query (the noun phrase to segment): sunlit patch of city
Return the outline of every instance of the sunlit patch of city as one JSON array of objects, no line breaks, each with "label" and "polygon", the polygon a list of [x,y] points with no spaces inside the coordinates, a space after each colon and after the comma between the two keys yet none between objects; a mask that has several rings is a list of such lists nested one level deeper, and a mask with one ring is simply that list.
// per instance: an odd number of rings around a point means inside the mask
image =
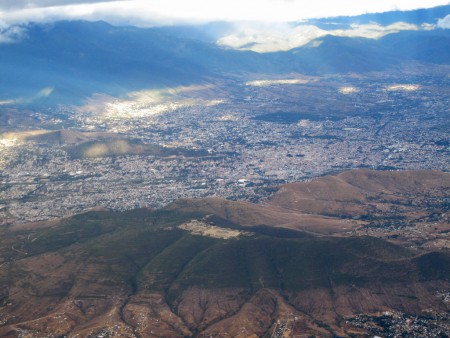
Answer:
[{"label": "sunlit patch of city", "polygon": [[201,97],[201,92],[210,88],[210,86],[200,86],[196,86],[168,88],[160,90],[145,90],[128,93],[126,98],[119,98],[107,95],[97,94],[88,99],[84,105],[74,109],[79,114],[76,118],[82,116],[83,121],[90,120],[93,125],[114,121],[133,120],[140,120],[151,121],[156,116],[194,105],[209,106],[214,106],[223,103],[223,99],[217,98],[210,99]]},{"label": "sunlit patch of city", "polygon": [[345,95],[352,94],[359,92],[359,89],[355,87],[351,86],[348,86],[339,88],[340,93]]},{"label": "sunlit patch of city", "polygon": [[389,91],[404,91],[408,92],[415,91],[419,90],[421,87],[420,85],[412,84],[394,84],[396,85],[391,85],[386,87],[386,90]]}]

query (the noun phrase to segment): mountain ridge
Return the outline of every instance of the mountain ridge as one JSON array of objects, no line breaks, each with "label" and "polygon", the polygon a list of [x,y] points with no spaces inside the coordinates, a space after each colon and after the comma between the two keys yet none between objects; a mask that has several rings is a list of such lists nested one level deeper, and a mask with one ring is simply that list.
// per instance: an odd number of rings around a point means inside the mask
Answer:
[{"label": "mountain ridge", "polygon": [[[268,219],[275,205],[282,204],[275,198],[249,211],[250,205],[213,198],[201,204],[201,200],[182,200],[159,210],[145,209],[122,212],[104,210],[92,211],[36,227],[14,227],[1,229],[0,293],[0,336],[14,336],[19,332],[39,336],[78,335],[83,336],[98,335],[152,337],[156,335],[179,337],[220,335],[224,330],[231,335],[270,335],[281,327],[292,333],[325,336],[346,336],[383,333],[386,329],[353,325],[359,321],[375,320],[384,313],[400,313],[406,321],[414,316],[428,323],[426,327],[437,334],[448,333],[450,328],[444,315],[450,306],[441,297],[441,292],[449,287],[449,251],[433,247],[411,247],[411,242],[403,242],[387,237],[335,232],[323,235],[298,229],[286,231],[276,226],[258,226],[260,219]],[[368,196],[375,196],[380,191],[397,193],[403,198],[424,190],[424,199],[430,194],[448,196],[450,174],[439,172],[383,172],[356,170],[307,182],[282,186],[274,196],[286,194],[291,189],[320,197],[329,182],[351,180],[359,185],[368,187]],[[437,213],[440,205],[422,204],[420,195],[414,199],[416,212]],[[236,237],[212,237],[197,229],[225,232],[229,229],[241,233]],[[243,212],[258,214],[245,225],[246,216]],[[376,181],[391,176],[390,180]],[[377,203],[372,198],[367,203]]]}]

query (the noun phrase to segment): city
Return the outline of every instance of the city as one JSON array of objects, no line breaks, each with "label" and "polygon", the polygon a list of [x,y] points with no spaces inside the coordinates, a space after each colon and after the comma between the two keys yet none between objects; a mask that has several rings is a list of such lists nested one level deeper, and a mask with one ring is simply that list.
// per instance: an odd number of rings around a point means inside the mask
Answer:
[{"label": "city", "polygon": [[[279,184],[300,181],[353,168],[393,169],[433,169],[448,170],[449,146],[447,136],[449,95],[447,87],[441,85],[450,78],[398,78],[396,74],[384,74],[377,82],[350,78],[314,79],[301,82],[244,82],[222,83],[215,87],[183,88],[157,99],[102,102],[96,109],[61,107],[50,113],[35,112],[33,116],[41,121],[42,129],[55,130],[65,128],[69,131],[96,132],[94,140],[130,140],[139,145],[158,145],[166,149],[183,149],[187,151],[176,154],[140,154],[126,149],[118,155],[96,153],[84,156],[72,151],[79,144],[90,144],[80,135],[81,142],[68,137],[50,141],[44,137],[32,137],[25,133],[4,133],[1,142],[2,164],[0,199],[0,221],[4,223],[42,221],[61,217],[100,207],[116,210],[123,210],[144,207],[159,208],[179,198],[199,198],[213,196],[258,202],[270,195]],[[113,105],[130,107],[126,118],[109,113]],[[410,83],[415,80],[416,85],[396,85],[392,83]],[[61,126],[61,114],[68,122]],[[204,151],[191,155],[189,151]],[[229,90],[228,98],[224,86]]]}]

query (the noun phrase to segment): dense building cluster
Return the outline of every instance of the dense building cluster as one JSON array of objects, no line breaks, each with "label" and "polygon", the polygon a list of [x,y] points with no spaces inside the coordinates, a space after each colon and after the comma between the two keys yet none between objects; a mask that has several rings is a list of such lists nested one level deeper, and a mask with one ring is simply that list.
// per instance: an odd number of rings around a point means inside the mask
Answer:
[{"label": "dense building cluster", "polygon": [[412,337],[416,338],[427,337],[447,337],[450,329],[449,320],[448,316],[444,314],[438,314],[433,311],[419,316],[413,316],[398,312],[392,312],[388,311],[378,315],[361,315],[348,319],[347,322],[351,325],[365,330],[376,336],[389,338],[400,337]]},{"label": "dense building cluster", "polygon": [[[252,86],[245,82],[221,84],[223,90],[217,90],[217,97],[212,97],[211,91],[194,93],[189,97],[167,97],[161,101],[137,105],[118,103],[117,109],[112,109],[114,102],[108,103],[109,114],[90,109],[73,111],[70,107],[59,107],[53,111],[36,112],[34,118],[40,120],[43,127],[64,128],[82,131],[106,131],[147,144],[207,151],[209,156],[165,156],[129,155],[93,158],[73,158],[68,155],[66,143],[54,144],[9,138],[1,140],[0,215],[4,222],[15,221],[28,222],[54,218],[98,207],[123,210],[146,206],[160,207],[180,198],[198,198],[211,196],[256,201],[263,199],[279,184],[309,179],[325,174],[352,168],[405,169],[433,169],[448,170],[449,148],[447,132],[449,97],[445,85],[449,78],[433,77],[404,78],[392,75],[375,79],[330,77],[300,84],[270,83],[266,86]],[[120,108],[125,106],[127,114],[123,114]]]}]

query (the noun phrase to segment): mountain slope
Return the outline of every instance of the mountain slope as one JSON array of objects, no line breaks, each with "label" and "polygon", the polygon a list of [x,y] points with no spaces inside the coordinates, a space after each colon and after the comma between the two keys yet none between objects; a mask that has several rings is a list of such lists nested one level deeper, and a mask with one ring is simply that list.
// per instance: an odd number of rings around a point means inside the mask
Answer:
[{"label": "mountain slope", "polygon": [[[433,297],[433,291],[445,286],[449,277],[447,266],[450,257],[446,254],[430,257],[423,255],[416,258],[413,252],[372,237],[348,238],[285,239],[256,234],[236,240],[223,240],[191,235],[181,230],[167,228],[173,215],[144,211],[125,215],[102,213],[90,213],[62,223],[58,227],[33,234],[32,241],[26,241],[27,233],[19,234],[25,241],[9,253],[11,260],[2,271],[2,285],[10,285],[1,293],[4,305],[0,311],[8,324],[0,328],[1,335],[20,329],[37,334],[53,332],[85,335],[99,333],[109,327],[120,332],[135,332],[143,336],[151,336],[150,331],[177,336],[188,335],[204,330],[204,335],[215,333],[230,318],[257,335],[268,333],[274,319],[286,320],[287,313],[276,317],[274,310],[277,303],[289,307],[309,325],[313,326],[319,318],[330,324],[330,330],[337,333],[341,330],[335,323],[336,319],[362,312],[364,313],[387,307],[402,310],[409,313],[418,313],[427,306],[444,312],[446,307]],[[258,305],[269,306],[266,313],[249,313],[244,308]],[[165,327],[142,325],[143,321],[160,321]],[[175,224],[193,216],[179,214]],[[369,293],[373,295],[366,300],[364,295]],[[414,299],[421,299],[423,303],[417,303]],[[310,301],[305,303],[306,293]],[[247,325],[245,321],[256,321]],[[426,264],[432,259],[433,265]],[[406,282],[401,288],[397,285]]]},{"label": "mountain slope", "polygon": [[[267,226],[254,226],[271,215],[274,224],[278,216],[283,217],[282,208],[211,199],[206,201],[198,200],[183,200],[160,210],[141,209],[125,212],[93,211],[48,224],[15,226],[1,230],[0,251],[2,259],[0,263],[0,336],[15,336],[19,333],[33,336],[92,335],[135,337],[169,336],[174,337],[219,335],[224,332],[232,336],[270,336],[278,330],[299,334],[326,336],[377,333],[381,332],[351,324],[361,322],[360,313],[376,317],[380,311],[402,312],[405,320],[415,315],[435,334],[449,333],[450,327],[443,314],[449,309],[442,292],[450,287],[450,257],[447,251],[414,250],[376,237],[341,235],[337,237],[324,236]],[[420,191],[438,196],[448,196],[448,174],[434,172],[402,173],[392,172],[352,171],[306,183],[286,186],[279,191],[270,203],[287,201],[290,190],[293,202],[299,196],[328,196],[329,201],[348,201],[354,192],[361,205],[374,202],[370,198],[382,191],[384,195],[417,196]],[[293,210],[285,209],[285,213],[296,214]],[[426,212],[428,205],[417,208]],[[353,191],[344,188],[351,183]]]},{"label": "mountain slope", "polygon": [[318,180],[303,183],[293,183],[282,186],[270,200],[271,205],[312,214],[366,216],[384,213],[388,214],[390,208],[397,217],[404,215],[412,215],[415,208],[422,203],[429,203],[440,198],[444,201],[450,193],[450,174],[437,171],[399,171],[395,172],[364,170],[355,170],[342,173],[335,176],[326,176]]},{"label": "mountain slope", "polygon": [[316,39],[304,46],[285,52],[272,53],[270,57],[276,60],[286,62],[298,71],[308,72],[313,74],[359,72],[360,73],[385,70],[413,61],[434,64],[443,64],[448,65],[450,61],[450,30],[434,30],[432,31],[406,31],[388,35],[380,39],[354,38],[331,36]]}]

